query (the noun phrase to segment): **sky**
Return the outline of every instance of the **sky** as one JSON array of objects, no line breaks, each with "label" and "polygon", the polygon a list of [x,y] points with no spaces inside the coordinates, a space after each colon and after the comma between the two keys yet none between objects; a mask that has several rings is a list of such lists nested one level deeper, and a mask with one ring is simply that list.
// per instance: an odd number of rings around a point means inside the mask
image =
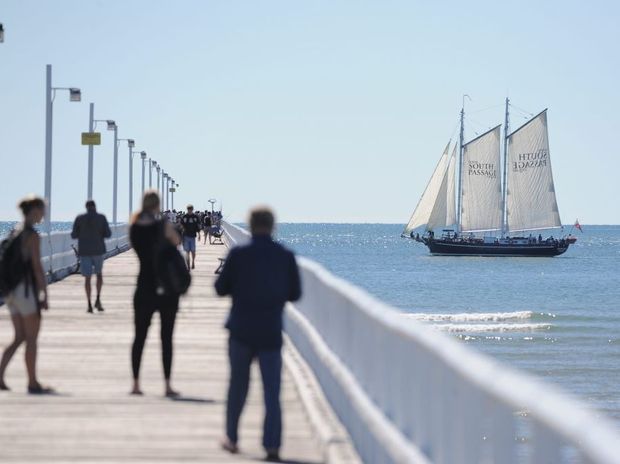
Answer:
[{"label": "sky", "polygon": [[[550,149],[559,208],[564,223],[620,224],[620,208],[617,203],[620,159],[615,143],[620,121],[620,27],[620,2],[547,1],[493,2],[489,1],[239,0],[104,0],[0,0],[0,20],[7,32],[0,49],[0,220],[17,219],[16,200],[28,193],[43,194],[45,125],[45,64],[53,64],[53,86],[82,88],[82,103],[69,102],[68,94],[59,91],[54,102],[52,220],[71,220],[82,208],[87,195],[87,148],[80,145],[80,133],[88,129],[88,103],[95,102],[95,118],[116,120],[121,138],[132,138],[180,184],[174,200],[177,208],[191,202],[198,210],[207,208],[212,197],[230,220],[243,220],[249,207],[260,203],[273,206],[280,222],[365,222],[406,223],[450,137],[454,142],[463,93],[472,96],[466,103],[466,139],[502,122],[506,95],[515,106],[510,124],[525,122],[527,115],[548,107]],[[113,135],[101,125],[102,145],[95,148],[94,197],[101,212],[112,215]],[[128,218],[128,148],[119,145],[119,221]],[[134,206],[138,205],[141,179],[140,160],[134,159]]]}]

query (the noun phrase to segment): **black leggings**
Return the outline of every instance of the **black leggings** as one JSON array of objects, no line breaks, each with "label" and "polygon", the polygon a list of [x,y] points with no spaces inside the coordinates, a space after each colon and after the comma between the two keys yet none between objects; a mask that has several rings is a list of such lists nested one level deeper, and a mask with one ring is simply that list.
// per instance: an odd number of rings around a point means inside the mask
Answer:
[{"label": "black leggings", "polygon": [[176,315],[178,308],[178,299],[158,304],[149,304],[145,302],[134,301],[134,314],[135,336],[132,348],[132,367],[134,379],[138,379],[141,364],[142,354],[152,317],[155,311],[159,311],[160,315],[161,328],[162,359],[165,379],[169,380],[171,375],[171,371],[173,351],[172,339]]}]

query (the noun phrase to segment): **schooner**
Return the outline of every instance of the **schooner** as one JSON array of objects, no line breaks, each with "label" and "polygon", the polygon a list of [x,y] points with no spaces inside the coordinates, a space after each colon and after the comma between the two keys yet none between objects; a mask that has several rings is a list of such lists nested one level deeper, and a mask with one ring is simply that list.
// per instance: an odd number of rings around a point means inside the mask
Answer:
[{"label": "schooner", "polygon": [[[531,256],[555,256],[564,253],[577,239],[570,235],[562,238],[542,237],[542,231],[562,227],[556,198],[550,158],[546,109],[512,132],[509,132],[509,101],[507,97],[503,138],[500,124],[466,143],[464,139],[464,104],[460,114],[460,140],[451,151],[448,143],[402,235],[426,244],[432,254],[448,255]],[[435,238],[435,229],[442,229],[441,237]]]}]

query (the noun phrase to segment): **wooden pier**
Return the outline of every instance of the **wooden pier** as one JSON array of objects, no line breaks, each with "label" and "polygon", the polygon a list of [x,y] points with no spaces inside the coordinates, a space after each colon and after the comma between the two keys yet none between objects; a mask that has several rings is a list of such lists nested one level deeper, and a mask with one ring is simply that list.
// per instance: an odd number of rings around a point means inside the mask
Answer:
[{"label": "wooden pier", "polygon": [[[175,330],[173,377],[174,385],[184,396],[175,402],[164,398],[158,315],[154,316],[143,358],[142,375],[144,397],[129,396],[131,384],[130,349],[133,333],[132,297],[138,265],[134,252],[129,251],[106,261],[104,272],[105,283],[102,297],[105,313],[87,315],[82,276],[74,275],[50,286],[50,311],[44,314],[39,346],[38,372],[42,383],[52,385],[57,391],[58,395],[38,397],[27,395],[22,346],[8,368],[6,381],[13,391],[0,393],[0,463],[30,462],[47,463],[73,462],[208,463],[248,462],[264,459],[261,443],[263,411],[260,377],[255,365],[252,375],[252,386],[241,424],[240,441],[241,455],[231,455],[221,450],[218,443],[223,434],[228,368],[226,349],[227,332],[223,328],[230,300],[217,298],[213,289],[217,258],[227,252],[224,246],[199,245],[192,289],[182,300]],[[282,396],[284,430],[282,456],[286,463],[323,463],[323,453],[289,370],[284,369]],[[0,306],[0,346],[4,347],[13,336],[7,308]]]}]

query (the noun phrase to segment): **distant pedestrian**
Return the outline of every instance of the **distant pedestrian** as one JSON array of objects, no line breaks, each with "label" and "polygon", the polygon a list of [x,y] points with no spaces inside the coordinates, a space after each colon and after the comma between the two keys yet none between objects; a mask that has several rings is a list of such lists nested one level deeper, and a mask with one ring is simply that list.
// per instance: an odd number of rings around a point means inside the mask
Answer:
[{"label": "distant pedestrian", "polygon": [[78,253],[80,260],[80,270],[85,279],[85,290],[88,302],[87,313],[93,313],[93,309],[91,297],[92,292],[91,279],[94,272],[97,278],[96,285],[96,293],[95,308],[100,312],[104,311],[100,297],[103,284],[103,268],[104,256],[106,252],[105,239],[111,237],[111,231],[107,220],[105,216],[97,212],[94,200],[88,200],[85,205],[87,212],[77,217],[74,222],[71,237],[78,240]]},{"label": "distant pedestrian", "polygon": [[[4,350],[0,363],[0,390],[10,390],[4,380],[5,371],[11,359],[21,344],[26,342],[25,359],[28,377],[28,393],[33,394],[46,394],[53,393],[53,389],[41,385],[36,376],[37,342],[41,320],[40,309],[48,310],[47,283],[41,263],[39,235],[33,227],[43,219],[45,212],[45,201],[38,197],[28,197],[18,203],[23,215],[23,223],[14,230],[8,239],[3,242],[2,251],[2,289],[8,292],[6,301],[14,328],[14,341]],[[5,266],[9,267],[10,272],[5,272]]]},{"label": "distant pedestrian", "polygon": [[191,258],[191,269],[195,269],[196,245],[196,238],[198,233],[200,222],[198,216],[194,213],[194,209],[192,205],[187,205],[187,213],[180,220],[183,230],[183,248],[187,255],[186,257],[188,270],[190,267],[190,256]]},{"label": "distant pedestrian", "polygon": [[131,353],[133,377],[132,395],[142,395],[139,378],[142,355],[152,317],[157,310],[160,314],[161,330],[162,358],[165,382],[165,397],[174,398],[180,396],[171,386],[171,376],[173,349],[172,340],[175,321],[180,295],[186,291],[190,282],[190,276],[183,259],[177,249],[181,241],[180,235],[171,222],[158,219],[160,201],[157,191],[145,192],[141,211],[133,218],[130,230],[130,241],[140,261],[140,269],[134,299],[134,315],[135,335]]},{"label": "distant pedestrian", "polygon": [[226,426],[226,438],[221,442],[222,447],[232,453],[238,452],[238,425],[248,391],[250,376],[250,366],[254,358],[258,359],[262,377],[265,403],[265,416],[262,442],[267,454],[267,461],[278,461],[281,442],[281,422],[280,393],[282,360],[281,356],[283,319],[283,309],[286,302],[298,300],[302,294],[299,273],[294,254],[272,240],[271,236],[274,225],[274,216],[269,208],[257,208],[251,212],[249,220],[252,236],[251,244],[231,249],[222,271],[215,284],[215,289],[220,296],[232,295],[232,306],[226,325],[229,335],[230,380],[227,401]]},{"label": "distant pedestrian", "polygon": [[208,237],[209,239],[209,243],[211,243],[211,229],[212,225],[211,214],[210,212],[206,212],[203,218],[204,241],[205,245]]}]

